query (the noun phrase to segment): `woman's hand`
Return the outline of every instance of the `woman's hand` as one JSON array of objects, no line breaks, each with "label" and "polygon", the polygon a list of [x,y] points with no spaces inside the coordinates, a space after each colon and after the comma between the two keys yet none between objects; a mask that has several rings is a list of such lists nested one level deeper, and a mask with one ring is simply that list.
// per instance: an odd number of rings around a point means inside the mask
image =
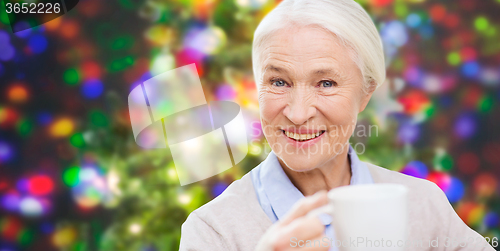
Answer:
[{"label": "woman's hand", "polygon": [[[310,247],[306,247],[305,240],[311,240],[312,245],[315,240],[319,240],[319,243],[325,243],[321,241],[325,237],[324,233],[325,227],[318,217],[309,215],[306,215],[312,210],[327,204],[328,200],[326,191],[321,191],[312,196],[306,197],[297,202],[291,210],[286,215],[283,219],[271,226],[261,238],[257,246],[256,251],[271,251],[294,250],[328,250],[328,247],[320,246],[316,241],[316,246]],[[303,240],[302,243],[298,241]]]}]

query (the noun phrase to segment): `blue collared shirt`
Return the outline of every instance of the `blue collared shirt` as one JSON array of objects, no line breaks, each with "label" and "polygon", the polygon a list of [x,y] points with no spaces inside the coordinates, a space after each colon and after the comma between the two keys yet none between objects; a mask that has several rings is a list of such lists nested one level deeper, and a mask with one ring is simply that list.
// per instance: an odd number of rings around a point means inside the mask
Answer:
[{"label": "blue collared shirt", "polygon": [[[271,221],[274,223],[283,217],[291,209],[294,204],[304,196],[292,183],[283,170],[276,155],[272,151],[265,160],[251,171],[251,177],[260,205]],[[360,161],[354,149],[350,145],[348,153],[350,160],[352,176],[351,175],[350,185],[365,184],[369,184],[373,183],[372,177],[365,163]],[[330,216],[323,215],[319,217],[325,225],[325,233],[331,240],[335,240],[335,234],[332,226]],[[337,250],[334,244],[330,250]]]}]

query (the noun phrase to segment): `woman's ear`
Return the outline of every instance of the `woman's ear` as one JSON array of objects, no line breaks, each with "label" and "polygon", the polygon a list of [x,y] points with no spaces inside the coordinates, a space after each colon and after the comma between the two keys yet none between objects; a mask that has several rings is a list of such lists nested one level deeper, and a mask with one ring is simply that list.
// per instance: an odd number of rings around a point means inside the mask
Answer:
[{"label": "woman's ear", "polygon": [[377,85],[375,81],[371,80],[369,83],[369,85],[365,87],[363,87],[363,91],[359,113],[363,111],[366,107],[369,101],[372,96],[373,92],[377,89]]}]

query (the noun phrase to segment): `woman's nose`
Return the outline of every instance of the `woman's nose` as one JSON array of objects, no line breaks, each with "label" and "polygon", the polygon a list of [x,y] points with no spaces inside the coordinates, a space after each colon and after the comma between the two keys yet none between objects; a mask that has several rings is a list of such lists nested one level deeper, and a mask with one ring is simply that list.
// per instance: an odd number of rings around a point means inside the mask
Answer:
[{"label": "woman's nose", "polygon": [[283,111],[284,115],[293,123],[297,125],[301,125],[305,123],[316,114],[316,109],[314,105],[315,99],[314,95],[307,92],[307,90],[297,89],[292,91],[287,105]]}]

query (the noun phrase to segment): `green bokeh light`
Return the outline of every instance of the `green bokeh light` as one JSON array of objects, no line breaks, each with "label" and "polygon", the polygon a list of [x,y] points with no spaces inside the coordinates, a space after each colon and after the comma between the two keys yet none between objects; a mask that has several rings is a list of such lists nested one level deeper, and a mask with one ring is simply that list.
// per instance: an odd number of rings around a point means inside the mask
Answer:
[{"label": "green bokeh light", "polygon": [[494,101],[492,97],[490,96],[486,96],[482,98],[481,99],[478,103],[478,110],[484,113],[487,113],[491,111],[494,105]]},{"label": "green bokeh light", "polygon": [[394,10],[395,14],[399,17],[406,17],[408,14],[408,9],[406,5],[402,3],[398,3],[397,5],[396,3]]},{"label": "green bokeh light", "polygon": [[430,104],[432,105],[429,105],[425,111],[425,113],[427,118],[431,118],[434,114],[435,115],[436,110],[434,105]]},{"label": "green bokeh light", "polygon": [[33,241],[34,237],[34,235],[33,231],[28,229],[23,229],[18,235],[18,241],[22,246],[26,246],[30,245]]},{"label": "green bokeh light", "polygon": [[115,72],[123,70],[133,65],[134,65],[135,61],[134,57],[128,56],[126,57],[112,61],[109,65],[108,68],[110,72]]},{"label": "green bokeh light", "polygon": [[63,174],[63,180],[66,185],[72,187],[76,186],[79,182],[79,179],[80,167],[76,166],[72,166],[64,171]]},{"label": "green bokeh light", "polygon": [[130,49],[134,44],[134,42],[135,42],[133,38],[129,36],[121,36],[123,37],[119,37],[112,42],[111,47],[114,50],[126,49]]},{"label": "green bokeh light", "polygon": [[109,122],[105,114],[100,111],[96,110],[95,110],[90,113],[90,119],[92,124],[99,127],[104,127],[108,126]]},{"label": "green bokeh light", "polygon": [[453,159],[449,154],[443,153],[442,154],[438,154],[434,157],[433,162],[433,163],[435,167],[438,171],[448,171],[452,169],[454,163]]},{"label": "green bokeh light", "polygon": [[83,241],[79,241],[74,244],[73,249],[75,251],[85,251],[89,250],[87,246],[87,245],[88,244]]},{"label": "green bokeh light", "polygon": [[475,28],[479,31],[483,31],[487,29],[489,25],[489,23],[487,19],[485,17],[481,16],[475,19],[474,24]]},{"label": "green bokeh light", "polygon": [[63,77],[64,81],[69,85],[75,85],[79,83],[80,81],[81,74],[79,73],[77,69],[73,68],[70,68],[64,72]]},{"label": "green bokeh light", "polygon": [[28,120],[24,119],[22,120],[21,120],[16,124],[16,128],[19,134],[24,137],[29,135],[32,132],[33,128],[33,123]]},{"label": "green bokeh light", "polygon": [[7,14],[3,4],[0,4],[0,22],[7,25],[10,25],[10,22]]},{"label": "green bokeh light", "polygon": [[120,5],[126,9],[133,10],[133,9],[139,7],[135,5],[134,4],[131,0],[119,0]]},{"label": "green bokeh light", "polygon": [[81,148],[85,146],[85,141],[83,137],[82,133],[74,133],[70,138],[70,142],[74,147]]},{"label": "green bokeh light", "polygon": [[458,65],[461,61],[461,58],[458,52],[452,52],[447,55],[447,60],[450,65],[454,66]]}]

